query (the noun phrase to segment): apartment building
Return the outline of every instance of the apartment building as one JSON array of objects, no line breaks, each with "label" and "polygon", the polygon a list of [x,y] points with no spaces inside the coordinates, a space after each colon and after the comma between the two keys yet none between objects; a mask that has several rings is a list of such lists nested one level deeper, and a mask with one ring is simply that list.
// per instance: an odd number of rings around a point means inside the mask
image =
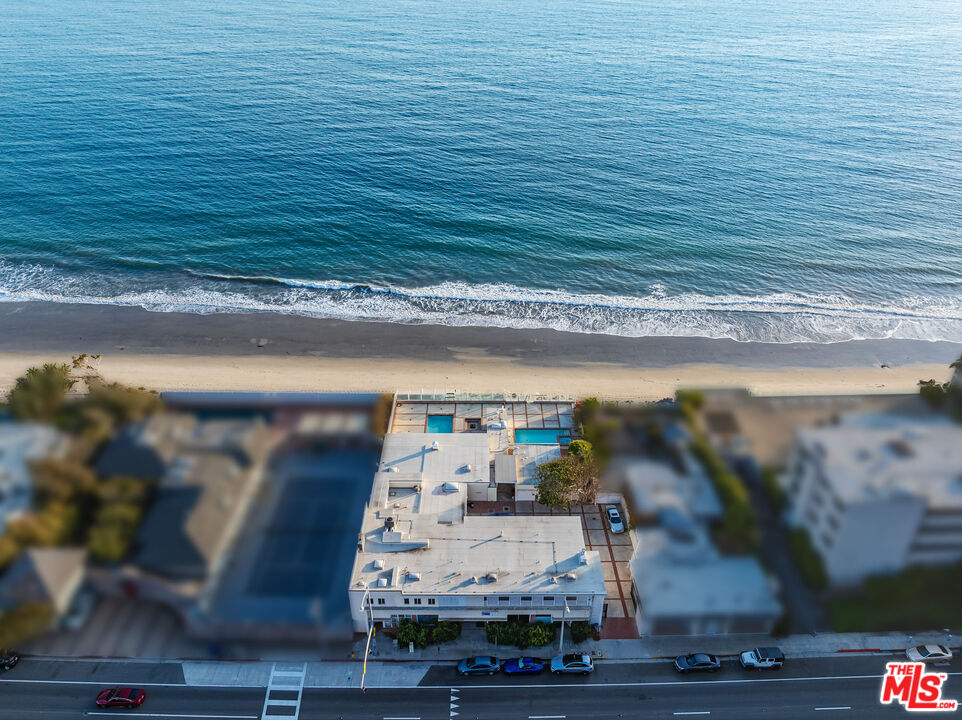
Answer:
[{"label": "apartment building", "polygon": [[[512,409],[497,403],[489,412],[481,407],[467,411],[478,421],[463,422],[451,404],[452,420],[444,424],[431,418],[442,417],[447,406],[434,402],[432,415],[419,425],[408,402],[407,414],[395,412],[364,514],[349,592],[355,629],[363,632],[371,621],[390,627],[405,618],[425,623],[443,620],[484,622],[517,619],[548,622],[584,620],[601,625],[606,591],[599,553],[586,550],[580,516],[467,515],[467,504],[499,489],[495,477],[497,456],[504,456],[525,434],[515,435],[516,428]],[[558,449],[558,439],[549,438]]]},{"label": "apartment building", "polygon": [[822,554],[831,581],[837,585],[854,584],[873,574],[894,573],[910,565],[950,563],[962,558],[962,430],[957,425],[925,423],[909,419],[880,426],[839,426],[799,429],[788,469],[781,481],[791,501],[789,521],[808,530],[814,546]]}]

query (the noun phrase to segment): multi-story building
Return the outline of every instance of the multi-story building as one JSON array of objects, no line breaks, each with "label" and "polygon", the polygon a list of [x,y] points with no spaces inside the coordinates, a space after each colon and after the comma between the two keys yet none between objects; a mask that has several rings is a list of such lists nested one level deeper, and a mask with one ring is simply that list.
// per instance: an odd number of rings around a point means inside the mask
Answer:
[{"label": "multi-story building", "polygon": [[790,462],[782,481],[791,501],[790,520],[808,531],[815,548],[821,553],[833,584],[854,584],[871,575],[896,572],[910,565],[948,563],[962,558],[962,430],[958,426],[924,423],[907,419],[880,427],[840,426],[798,430]]},{"label": "multi-story building", "polygon": [[[412,421],[413,412],[394,414],[363,519],[350,587],[351,605],[355,629],[363,632],[371,620],[389,627],[406,618],[428,623],[440,620],[488,622],[516,619],[546,622],[584,620],[601,625],[606,591],[599,553],[586,550],[580,516],[554,516],[468,515],[468,504],[491,500],[494,505],[507,489],[497,479],[498,457],[525,438],[524,432],[516,436],[512,409],[499,402],[487,413],[479,402],[477,410],[438,404],[432,416]],[[429,418],[444,417],[444,408],[451,408],[451,419],[442,424]],[[557,409],[552,421],[558,428]],[[557,436],[549,444],[559,447]],[[467,422],[459,416],[467,411]]]}]

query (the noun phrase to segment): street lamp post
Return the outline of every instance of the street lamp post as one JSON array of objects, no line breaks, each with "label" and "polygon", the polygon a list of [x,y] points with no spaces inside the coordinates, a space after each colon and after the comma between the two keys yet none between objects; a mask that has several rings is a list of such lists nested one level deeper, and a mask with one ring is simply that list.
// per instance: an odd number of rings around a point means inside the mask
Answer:
[{"label": "street lamp post", "polygon": [[365,681],[368,657],[374,630],[373,605],[369,589],[367,589],[362,597],[362,604],[361,611],[365,612],[365,618],[367,622],[367,635],[364,658],[362,667],[361,688],[362,692],[366,692]]},{"label": "street lamp post", "polygon": [[559,653],[563,654],[564,628],[565,630],[566,619],[567,615],[570,610],[568,606],[567,601],[565,601],[564,611],[560,636],[559,645]]}]

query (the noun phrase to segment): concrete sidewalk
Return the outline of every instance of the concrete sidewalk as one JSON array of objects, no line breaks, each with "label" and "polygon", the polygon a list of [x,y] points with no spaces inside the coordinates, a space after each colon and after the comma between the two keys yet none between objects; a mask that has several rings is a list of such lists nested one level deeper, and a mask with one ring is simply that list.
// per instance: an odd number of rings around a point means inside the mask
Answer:
[{"label": "concrete sidewalk", "polygon": [[[722,656],[732,656],[756,646],[779,646],[790,657],[809,657],[830,656],[840,652],[902,651],[913,645],[936,643],[958,648],[961,639],[938,631],[914,634],[894,633],[836,633],[792,635],[784,638],[774,638],[765,634],[705,636],[651,636],[636,640],[590,640],[574,645],[566,636],[564,652],[582,652],[600,660],[642,661],[676,656],[695,651],[707,652]],[[500,648],[488,642],[483,632],[466,628],[464,634],[456,642],[409,652],[408,648],[399,648],[393,640],[383,636],[377,640],[376,651],[370,658],[378,661],[447,662],[474,655],[518,656],[524,654],[544,657],[559,653],[558,641],[545,647],[520,650],[514,647]],[[355,657],[364,658],[364,641],[358,641],[354,648]]]}]

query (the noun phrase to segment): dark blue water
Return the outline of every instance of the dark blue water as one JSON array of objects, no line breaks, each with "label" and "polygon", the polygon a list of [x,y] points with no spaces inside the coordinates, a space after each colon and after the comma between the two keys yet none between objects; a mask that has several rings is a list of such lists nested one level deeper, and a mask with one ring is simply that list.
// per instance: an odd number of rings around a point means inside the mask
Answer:
[{"label": "dark blue water", "polygon": [[628,335],[692,335],[775,341],[897,337],[962,340],[962,8],[956,0],[751,1],[747,0],[572,1],[424,0],[278,1],[11,0],[0,3],[0,298],[139,304],[156,310],[233,311],[259,309],[344,318],[567,329]]}]

